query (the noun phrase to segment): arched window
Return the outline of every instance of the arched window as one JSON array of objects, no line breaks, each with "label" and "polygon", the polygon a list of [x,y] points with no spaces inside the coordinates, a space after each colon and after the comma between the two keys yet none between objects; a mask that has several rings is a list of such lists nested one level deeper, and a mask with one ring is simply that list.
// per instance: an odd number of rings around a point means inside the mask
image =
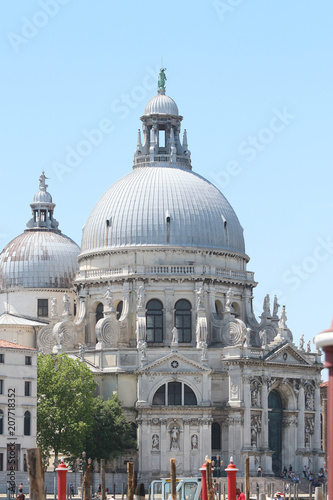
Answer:
[{"label": "arched window", "polygon": [[120,301],[117,305],[116,309],[117,313],[117,320],[119,320],[121,316],[123,308],[123,301]]},{"label": "arched window", "polygon": [[151,299],[147,304],[146,322],[147,342],[154,343],[159,343],[163,342],[163,306],[161,302],[156,299]]},{"label": "arched window", "polygon": [[104,307],[103,303],[99,303],[96,308],[96,323],[101,319],[104,317],[104,312],[103,314],[104,308]]},{"label": "arched window", "polygon": [[169,382],[159,387],[155,393],[153,399],[152,404],[162,406],[192,406],[197,405],[197,399],[192,389],[186,384],[179,382]]},{"label": "arched window", "polygon": [[221,430],[220,426],[217,422],[213,422],[212,424],[211,435],[211,446],[212,450],[215,450],[220,451],[221,449]]},{"label": "arched window", "polygon": [[191,306],[190,302],[184,299],[176,301],[175,308],[175,326],[178,331],[178,341],[181,343],[191,343]]},{"label": "arched window", "polygon": [[29,436],[31,435],[31,415],[29,411],[26,411],[24,414],[24,435]]},{"label": "arched window", "polygon": [[0,434],[3,434],[3,423],[4,415],[2,410],[0,410]]}]

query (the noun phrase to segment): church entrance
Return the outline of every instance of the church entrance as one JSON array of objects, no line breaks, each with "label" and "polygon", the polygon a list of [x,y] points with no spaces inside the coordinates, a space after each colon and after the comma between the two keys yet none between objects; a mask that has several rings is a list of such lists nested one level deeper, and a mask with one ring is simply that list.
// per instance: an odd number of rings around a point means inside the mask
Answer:
[{"label": "church entrance", "polygon": [[281,399],[279,395],[276,391],[272,391],[269,395],[268,399],[269,415],[269,448],[274,452],[272,456],[272,470],[275,476],[280,476],[282,469],[282,403]]}]

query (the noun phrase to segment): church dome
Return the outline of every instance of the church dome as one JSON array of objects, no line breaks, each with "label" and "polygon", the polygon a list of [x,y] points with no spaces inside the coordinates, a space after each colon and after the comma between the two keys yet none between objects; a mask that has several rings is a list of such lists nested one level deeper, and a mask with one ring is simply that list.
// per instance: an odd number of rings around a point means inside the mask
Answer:
[{"label": "church dome", "polygon": [[0,255],[0,288],[3,290],[23,287],[26,288],[71,288],[73,279],[78,268],[78,264],[76,258],[80,251],[80,249],[73,240],[57,231],[47,230],[38,230],[34,229],[26,231],[12,240],[4,249]]},{"label": "church dome", "polygon": [[179,113],[177,105],[174,100],[165,94],[160,93],[153,97],[147,104],[145,108],[145,115],[160,114],[168,114],[178,116]]},{"label": "church dome", "polygon": [[111,249],[135,247],[157,247],[192,247],[230,251],[245,254],[243,230],[233,209],[221,192],[207,180],[189,170],[175,167],[152,166],[136,168],[109,188],[94,207],[83,229],[82,246],[82,254]]},{"label": "church dome", "polygon": [[11,241],[0,254],[0,290],[19,288],[71,288],[73,279],[78,268],[77,257],[80,251],[78,245],[68,237],[62,234],[58,227],[58,223],[53,216],[55,205],[52,201],[52,197],[46,190],[47,186],[44,171],[39,179],[39,192],[34,196],[33,203],[31,203],[32,217],[27,224],[28,229]]}]

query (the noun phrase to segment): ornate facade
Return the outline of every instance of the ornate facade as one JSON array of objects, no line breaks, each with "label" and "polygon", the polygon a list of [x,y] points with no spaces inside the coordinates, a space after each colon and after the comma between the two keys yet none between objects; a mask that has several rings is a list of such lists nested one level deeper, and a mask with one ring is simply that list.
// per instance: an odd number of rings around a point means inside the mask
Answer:
[{"label": "ornate facade", "polygon": [[72,282],[73,289],[67,291],[57,308],[49,296],[51,314],[46,325],[37,327],[36,345],[45,352],[69,352],[87,363],[98,381],[99,393],[107,398],[117,391],[129,418],[137,428],[138,442],[137,469],[141,478],[169,474],[169,458],[176,458],[178,474],[196,474],[206,455],[219,456],[227,463],[231,455],[242,472],[245,457],[249,455],[252,474],[261,464],[264,474],[279,474],[284,465],[292,464],[295,470],[301,471],[304,464],[317,471],[323,464],[320,430],[320,409],[321,353],[304,345],[303,336],[297,344],[288,328],[285,305],[281,309],[276,297],[265,296],[261,318],[255,319],[252,304],[255,282],[253,272],[246,270],[249,258],[246,254],[242,228],[234,211],[220,191],[204,178],[192,172],[186,130],[180,140],[181,120],[176,103],[165,94],[165,72],[161,71],[157,96],[150,100],[141,119],[143,138],[139,129],[133,171],[110,187],[97,203],[83,229],[81,252],[78,256],[78,270]]}]

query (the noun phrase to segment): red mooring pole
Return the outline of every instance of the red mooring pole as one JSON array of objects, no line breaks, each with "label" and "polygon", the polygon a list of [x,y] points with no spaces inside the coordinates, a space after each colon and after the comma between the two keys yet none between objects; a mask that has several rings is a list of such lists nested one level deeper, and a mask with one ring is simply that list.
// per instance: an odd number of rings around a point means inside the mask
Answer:
[{"label": "red mooring pole", "polygon": [[63,459],[62,457],[61,462],[56,470],[58,473],[58,500],[66,500],[66,489],[67,483],[66,478],[68,469],[64,463],[63,464]]},{"label": "red mooring pole", "polygon": [[225,470],[227,473],[227,482],[228,496],[228,500],[236,500],[236,475],[238,471],[237,467],[234,465],[232,456],[231,458],[230,456],[230,463],[226,469]]},{"label": "red mooring pole", "polygon": [[202,500],[208,500],[207,488],[206,475],[206,461],[199,470],[202,474]]},{"label": "red mooring pole", "polygon": [[328,490],[328,497],[333,500],[333,320],[330,329],[325,330],[316,336],[315,340],[317,348],[322,348],[325,354],[325,360],[324,365],[329,371],[328,383],[327,400],[327,468]]}]

